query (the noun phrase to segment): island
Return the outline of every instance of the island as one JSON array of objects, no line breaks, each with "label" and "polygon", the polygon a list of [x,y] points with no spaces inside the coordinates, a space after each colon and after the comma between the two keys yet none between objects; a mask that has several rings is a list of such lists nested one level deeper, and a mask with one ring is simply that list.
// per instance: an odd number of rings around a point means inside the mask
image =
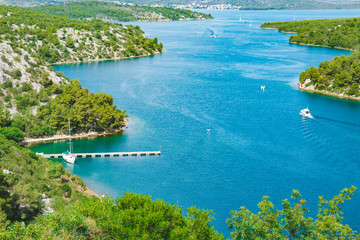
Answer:
[{"label": "island", "polygon": [[325,47],[343,49],[354,52],[349,56],[344,56],[336,57],[329,61],[322,62],[318,68],[312,67],[301,73],[299,79],[299,90],[310,92],[341,98],[356,100],[360,101],[360,67],[359,63],[360,59],[359,50],[360,34],[360,18],[354,18],[350,19],[309,20],[303,21],[265,23],[259,28],[272,29],[276,29],[281,32],[288,33],[295,33],[289,39],[290,43],[303,45]]}]

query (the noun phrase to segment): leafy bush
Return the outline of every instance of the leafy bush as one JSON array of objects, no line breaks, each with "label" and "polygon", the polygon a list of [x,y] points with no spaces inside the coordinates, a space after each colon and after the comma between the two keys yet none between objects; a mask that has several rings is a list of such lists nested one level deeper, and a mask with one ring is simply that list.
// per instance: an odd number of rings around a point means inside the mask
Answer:
[{"label": "leafy bush", "polygon": [[64,193],[65,197],[69,198],[71,196],[72,190],[70,186],[66,184],[63,184],[61,187],[61,188]]},{"label": "leafy bush", "polygon": [[48,171],[47,172],[49,177],[52,178],[59,178],[63,173],[64,175],[64,169],[62,165],[63,164],[57,163],[49,167]]},{"label": "leafy bush", "polygon": [[6,137],[7,139],[12,140],[18,142],[20,142],[24,140],[24,134],[19,128],[13,127],[2,127],[4,128],[0,128],[0,134]]}]

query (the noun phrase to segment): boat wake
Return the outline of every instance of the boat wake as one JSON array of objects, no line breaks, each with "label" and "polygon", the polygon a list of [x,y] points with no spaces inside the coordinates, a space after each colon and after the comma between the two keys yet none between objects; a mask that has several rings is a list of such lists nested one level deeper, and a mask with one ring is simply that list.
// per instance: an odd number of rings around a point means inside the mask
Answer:
[{"label": "boat wake", "polygon": [[344,156],[341,158],[350,159],[354,158],[354,153],[347,150],[343,146],[355,145],[359,142],[360,132],[360,124],[353,123],[345,121],[338,120],[317,115],[314,115],[314,119],[310,121],[306,118],[300,118],[299,128],[301,128],[303,135],[303,140],[308,143],[304,145],[310,145],[312,149],[311,159],[319,163],[319,166],[330,165],[340,168],[345,168],[347,167],[344,161],[339,161],[339,156]]},{"label": "boat wake", "polygon": [[334,123],[339,123],[345,125],[356,127],[360,127],[360,124],[353,123],[339,120],[334,119],[321,116],[315,115],[313,115],[316,119],[321,120],[323,120]]}]

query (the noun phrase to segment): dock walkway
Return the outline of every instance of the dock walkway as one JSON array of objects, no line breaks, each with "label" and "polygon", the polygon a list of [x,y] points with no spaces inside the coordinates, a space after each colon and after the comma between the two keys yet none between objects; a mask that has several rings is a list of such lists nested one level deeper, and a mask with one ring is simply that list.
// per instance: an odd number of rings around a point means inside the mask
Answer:
[{"label": "dock walkway", "polygon": [[[138,152],[116,152],[96,153],[73,153],[71,154],[78,158],[84,158],[89,157],[93,158],[98,157],[115,157],[134,156],[150,156],[161,155],[161,151],[142,151]],[[64,155],[62,154],[49,154],[37,153],[35,154],[46,158],[60,158]]]}]

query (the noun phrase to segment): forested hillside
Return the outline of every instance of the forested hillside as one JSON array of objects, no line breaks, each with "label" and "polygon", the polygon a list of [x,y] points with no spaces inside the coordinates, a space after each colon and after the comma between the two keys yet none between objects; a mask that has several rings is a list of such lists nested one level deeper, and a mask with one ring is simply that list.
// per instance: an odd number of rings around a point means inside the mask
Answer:
[{"label": "forested hillside", "polygon": [[79,2],[72,2],[60,4],[47,5],[43,5],[33,8],[34,11],[47,14],[61,16],[67,16],[74,19],[82,19],[86,18],[103,19],[114,21],[158,21],[181,20],[189,20],[212,19],[211,15],[187,10],[177,9],[169,7],[156,7],[133,5],[125,5],[114,3],[99,1],[83,1]]},{"label": "forested hillside", "polygon": [[125,112],[117,109],[113,104],[112,97],[103,93],[93,94],[82,88],[77,81],[71,82],[60,72],[54,72],[52,67],[47,65],[66,62],[96,61],[100,60],[152,55],[162,51],[162,44],[155,39],[144,38],[144,32],[137,26],[126,26],[95,20],[72,20],[67,17],[52,16],[14,7],[0,6],[0,107],[1,131],[13,140],[20,141],[24,137],[32,137],[47,136],[66,132],[67,120],[71,116],[71,123],[74,133],[94,131],[112,131],[120,129],[124,124],[127,116]]}]

